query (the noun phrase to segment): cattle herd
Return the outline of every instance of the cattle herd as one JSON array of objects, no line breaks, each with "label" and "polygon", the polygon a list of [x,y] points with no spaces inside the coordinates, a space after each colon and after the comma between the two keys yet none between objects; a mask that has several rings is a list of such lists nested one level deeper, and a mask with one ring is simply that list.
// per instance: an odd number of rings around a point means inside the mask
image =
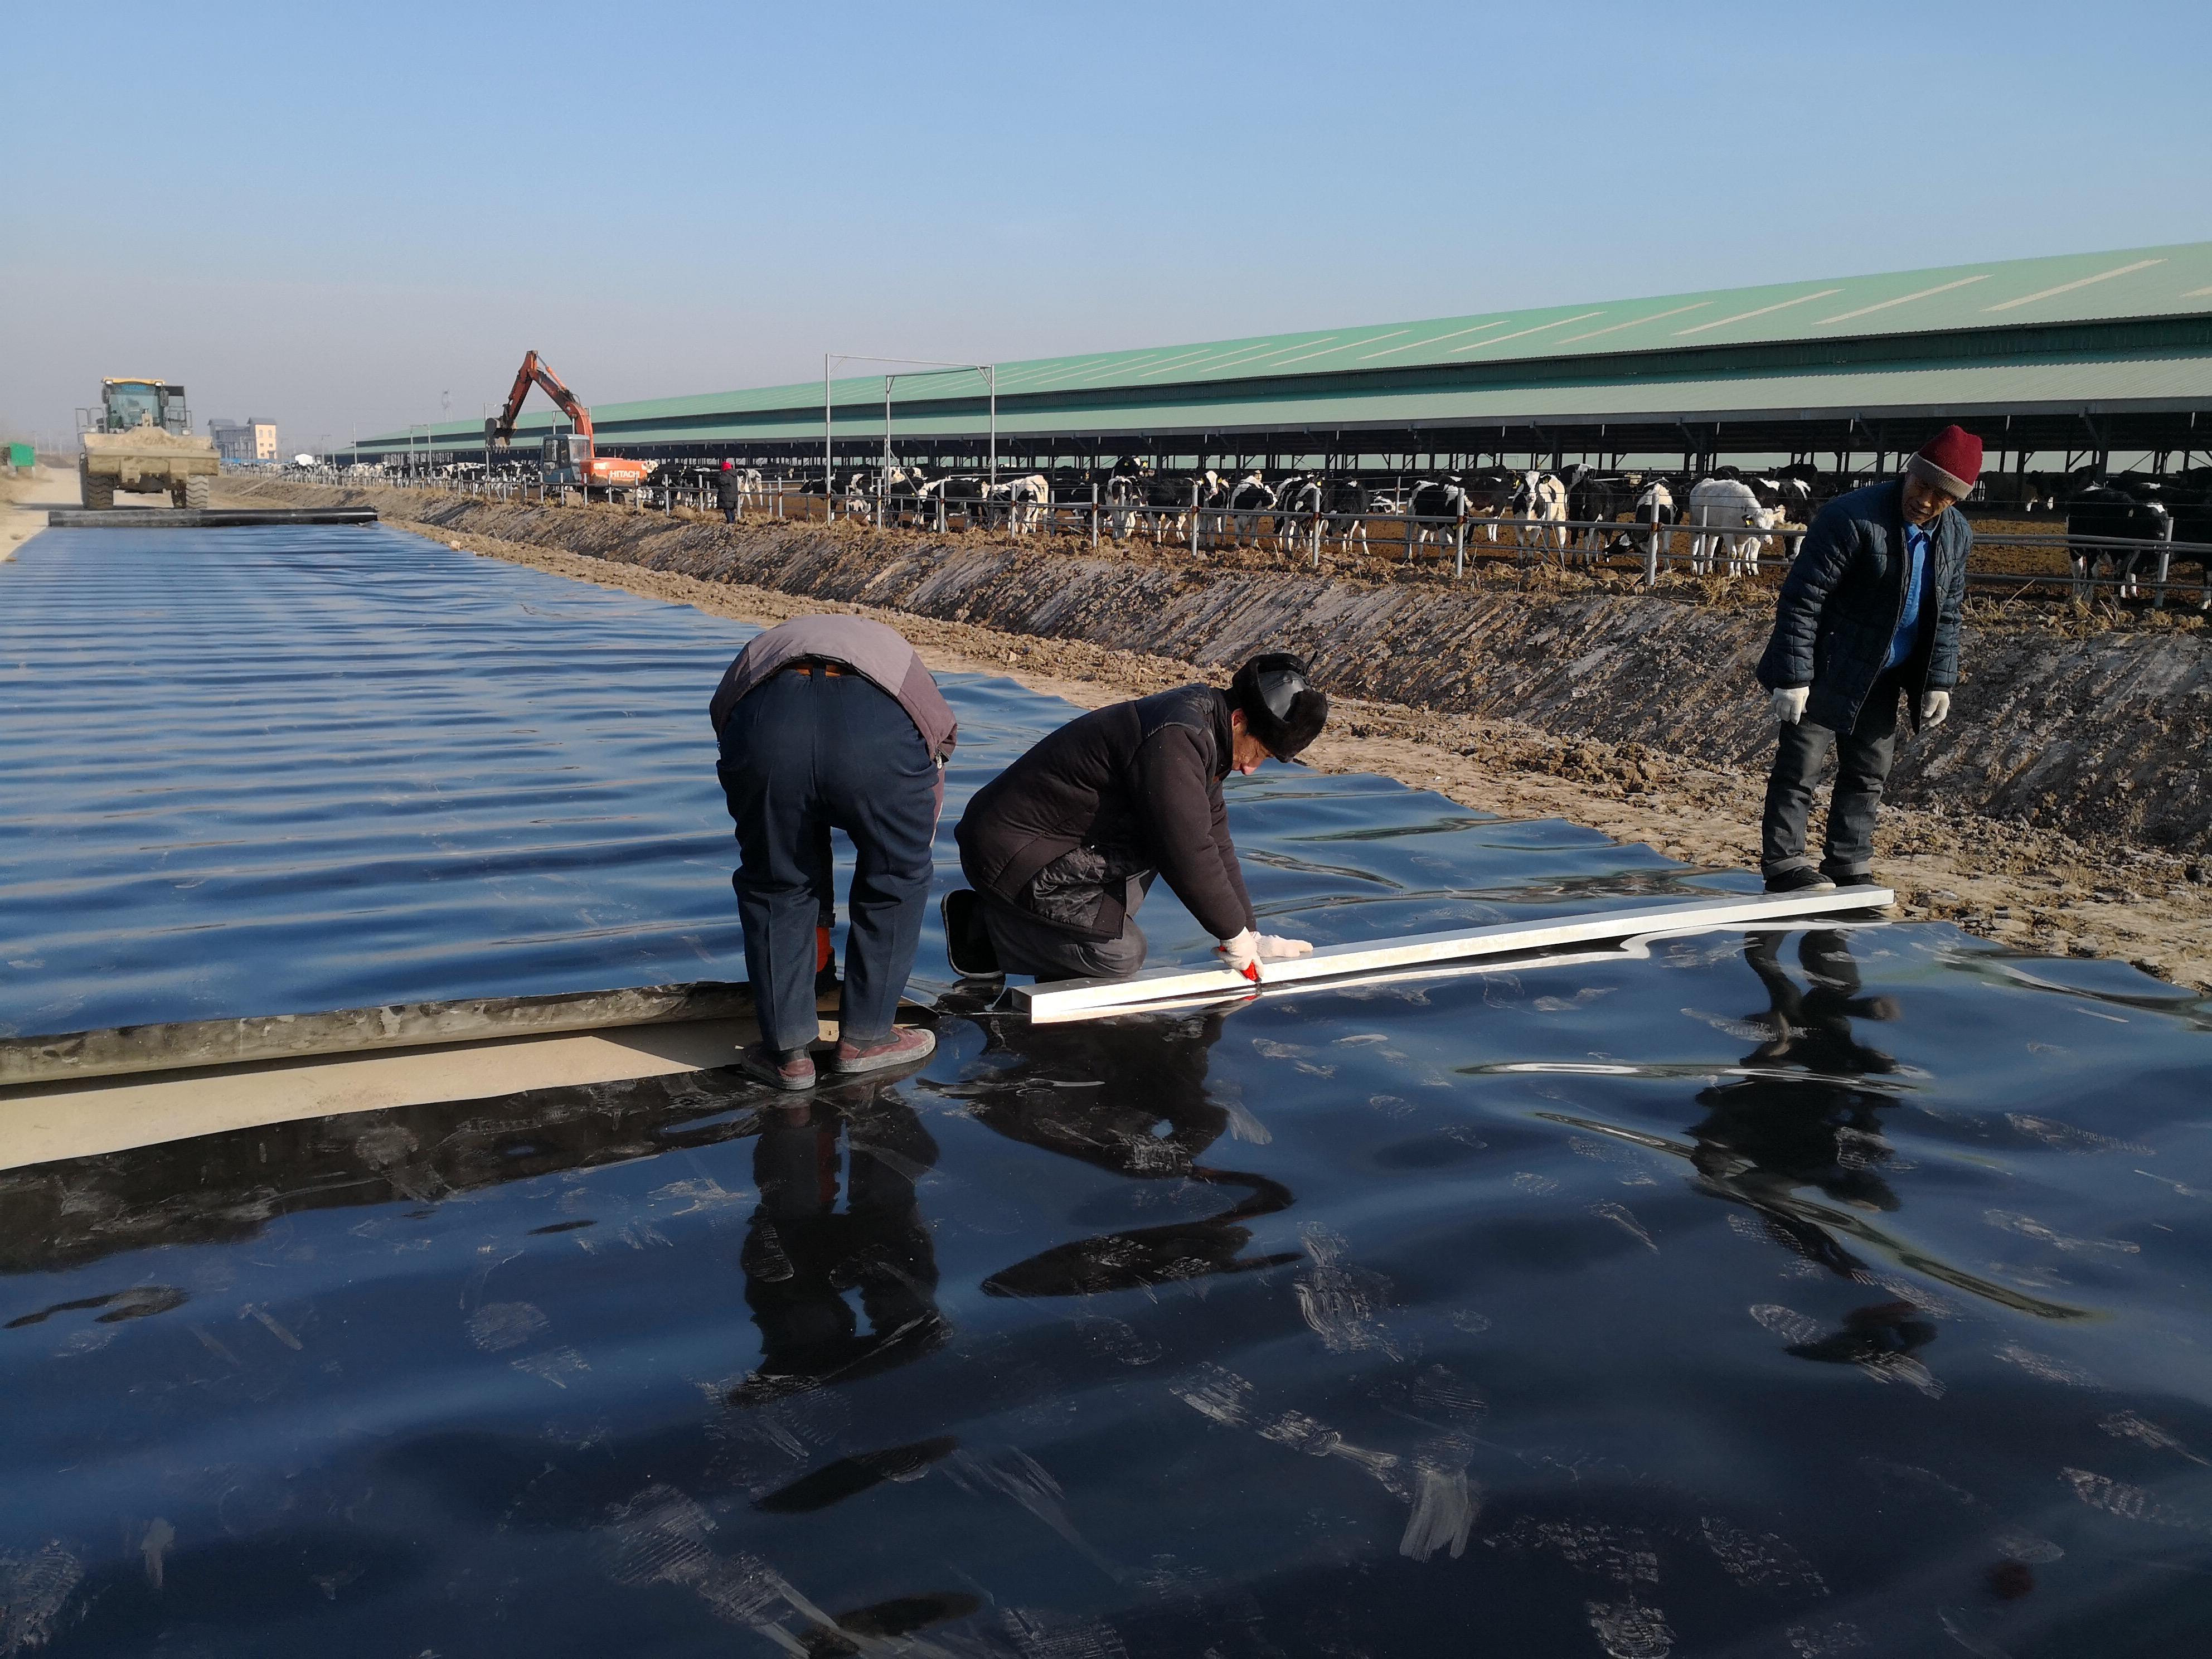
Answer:
[{"label": "cattle herd", "polygon": [[[820,467],[759,468],[739,463],[738,476],[749,501],[830,495],[827,513],[942,532],[979,527],[1022,536],[1062,526],[1197,550],[1250,547],[1310,554],[1370,549],[1371,535],[1411,560],[1430,548],[1464,556],[1473,544],[1585,570],[1621,560],[1655,574],[1661,563],[1686,565],[1692,574],[1758,575],[1769,552],[1787,558],[1823,503],[1870,478],[1823,471],[1804,462],[1766,471],[1723,465],[1701,473],[1610,471],[1583,465],[1411,473],[1202,467],[1167,470],[1126,455],[1109,467],[983,472],[907,465],[843,469],[826,483]],[[2169,563],[2195,566],[2201,575],[2200,610],[2212,608],[2212,467],[2163,475],[2084,471],[2025,477],[2026,512],[2061,517],[2072,593],[2085,598],[2104,584],[2122,599],[2137,598]],[[659,463],[644,493],[667,500],[710,494],[720,461]],[[436,470],[457,483],[485,469],[462,462]],[[352,473],[384,475],[383,468],[355,467]]]},{"label": "cattle herd", "polygon": [[[1587,568],[1619,556],[1641,562],[1655,533],[1677,529],[1687,533],[1689,567],[1696,573],[1756,574],[1765,546],[1784,542],[1808,524],[1820,477],[1807,467],[1765,476],[1725,466],[1698,477],[1575,468],[1446,471],[1432,477],[1251,469],[1159,469],[1126,455],[1109,469],[1066,468],[988,477],[904,465],[847,470],[835,477],[842,512],[902,526],[948,530],[973,526],[1031,534],[1070,509],[1085,524],[1095,504],[1102,532],[1117,542],[1147,537],[1155,545],[1347,551],[1370,547],[1370,532],[1413,558],[1422,548],[1465,548],[1468,538]],[[818,471],[795,480],[801,493],[820,496],[823,479]]]}]

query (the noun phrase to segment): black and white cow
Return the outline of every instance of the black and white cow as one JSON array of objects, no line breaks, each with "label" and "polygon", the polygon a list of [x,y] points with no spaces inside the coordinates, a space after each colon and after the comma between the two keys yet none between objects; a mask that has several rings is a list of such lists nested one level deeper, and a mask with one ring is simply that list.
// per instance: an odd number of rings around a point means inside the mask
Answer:
[{"label": "black and white cow", "polygon": [[1583,469],[1570,480],[1566,514],[1570,520],[1592,526],[1575,533],[1570,556],[1589,566],[1615,550],[1621,538],[1608,526],[1632,513],[1644,482],[1640,474],[1607,475]]},{"label": "black and white cow", "polygon": [[1522,474],[1515,516],[1535,522],[1523,526],[1522,544],[1541,551],[1547,549],[1564,556],[1571,533],[1566,527],[1568,517],[1568,487],[1561,478],[1547,471],[1532,468]]},{"label": "black and white cow", "polygon": [[1316,532],[1328,497],[1329,482],[1322,473],[1302,473],[1294,475],[1277,486],[1275,531],[1279,549],[1287,546],[1293,538],[1302,540]]},{"label": "black and white cow", "polygon": [[1276,505],[1276,489],[1264,482],[1261,470],[1254,469],[1229,489],[1227,501],[1227,517],[1231,533],[1231,545],[1241,548],[1248,543],[1256,549],[1261,538],[1261,522]]},{"label": "black and white cow", "polygon": [[1044,473],[1033,473],[1001,479],[987,491],[994,519],[1015,536],[1035,533],[1044,523],[1052,498],[1051,483]]},{"label": "black and white cow", "polygon": [[1498,519],[1515,514],[1520,500],[1522,483],[1519,475],[1502,469],[1486,469],[1462,477],[1460,482],[1467,500],[1467,512],[1470,517],[1486,517],[1491,520],[1487,527],[1488,540],[1494,545],[1498,541]]},{"label": "black and white cow", "polygon": [[2149,542],[2170,539],[2174,515],[2159,497],[2155,484],[2126,483],[2115,480],[2079,489],[2067,500],[2065,526],[2074,597],[2085,599],[2092,596],[2096,580],[2112,580],[2118,599],[2140,597],[2139,572],[2147,557],[2156,557],[2141,548],[2075,544],[2074,538],[2121,538]]},{"label": "black and white cow", "polygon": [[1765,534],[1778,521],[1778,510],[1762,504],[1752,487],[1741,479],[1711,477],[1695,483],[1690,490],[1686,521],[1697,529],[1690,547],[1692,574],[1709,574],[1714,570],[1717,554],[1725,554],[1728,575],[1757,574]]},{"label": "black and white cow", "polygon": [[1324,491],[1324,533],[1333,541],[1340,552],[1348,552],[1355,538],[1364,552],[1368,545],[1367,520],[1370,517],[1394,514],[1401,509],[1389,495],[1367,488],[1356,478],[1337,478],[1328,481]]},{"label": "black and white cow", "polygon": [[2203,550],[2212,544],[2212,469],[2195,470],[2178,476],[2167,497],[2172,516],[2171,538],[2174,543],[2196,545],[2178,550],[2172,555],[2172,564],[2192,563],[2198,568],[2202,580],[2198,611],[2212,611],[2212,553]]},{"label": "black and white cow", "polygon": [[1146,481],[1139,473],[1123,473],[1117,471],[1108,477],[1103,491],[1107,531],[1116,544],[1127,540],[1135,529],[1138,515],[1136,509],[1146,503]]},{"label": "black and white cow", "polygon": [[1417,480],[1407,495],[1405,510],[1411,522],[1407,556],[1409,562],[1416,548],[1456,542],[1459,524],[1468,516],[1468,495],[1460,476],[1449,475],[1440,480]]}]

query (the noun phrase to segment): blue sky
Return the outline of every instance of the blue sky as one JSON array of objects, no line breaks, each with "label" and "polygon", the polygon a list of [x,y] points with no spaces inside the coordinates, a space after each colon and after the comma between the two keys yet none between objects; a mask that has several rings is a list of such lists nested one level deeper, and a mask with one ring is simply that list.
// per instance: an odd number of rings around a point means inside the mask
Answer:
[{"label": "blue sky", "polygon": [[556,3],[192,8],[109,3],[13,9],[0,53],[0,144],[10,184],[0,261],[0,424],[64,434],[104,374],[155,374],[187,383],[196,416],[273,416],[289,449],[495,402],[531,346],[593,403],[810,378],[827,349],[981,361],[1954,262],[2212,238],[2212,102],[2203,94],[2212,5],[1285,5],[579,6]]}]

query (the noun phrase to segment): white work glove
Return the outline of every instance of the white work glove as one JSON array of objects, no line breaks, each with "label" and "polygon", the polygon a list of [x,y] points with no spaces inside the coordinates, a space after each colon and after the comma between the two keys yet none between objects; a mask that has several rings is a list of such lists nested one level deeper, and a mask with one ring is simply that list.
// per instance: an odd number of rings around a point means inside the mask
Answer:
[{"label": "white work glove", "polygon": [[1802,717],[1809,697],[1809,687],[1777,688],[1770,693],[1770,708],[1772,714],[1782,725],[1797,724]]},{"label": "white work glove", "polygon": [[1947,690],[1929,690],[1923,693],[1919,703],[1919,712],[1923,726],[1931,727],[1942,725],[1948,719],[1952,695]]},{"label": "white work glove", "polygon": [[1261,934],[1249,928],[1220,943],[1216,949],[1232,969],[1255,982],[1261,979],[1260,963],[1286,960],[1310,953],[1313,948],[1310,941]]}]

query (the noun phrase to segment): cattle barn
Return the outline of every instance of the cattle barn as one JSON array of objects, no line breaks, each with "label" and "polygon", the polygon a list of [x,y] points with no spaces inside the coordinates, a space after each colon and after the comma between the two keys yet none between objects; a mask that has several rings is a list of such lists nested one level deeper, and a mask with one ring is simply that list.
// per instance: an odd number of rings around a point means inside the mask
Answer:
[{"label": "cattle barn", "polygon": [[[1166,467],[1437,468],[1662,461],[1701,471],[1738,455],[1801,459],[1844,471],[1882,470],[1952,419],[1981,432],[1991,452],[1990,497],[2002,498],[2006,471],[2105,465],[2109,455],[2149,453],[2154,471],[2201,464],[2212,436],[2212,243],[2197,243],[1502,312],[996,364],[996,454],[1000,467],[1095,466],[1132,454]],[[823,468],[825,383],[820,381],[594,406],[599,443],[608,452],[659,459],[730,458],[787,472]],[[933,466],[981,466],[994,414],[981,373],[905,374],[891,389],[889,440],[896,460]],[[829,382],[829,435],[839,464],[874,462],[884,449],[887,393],[880,371]],[[461,422],[363,440],[348,453],[362,461],[471,461],[482,455],[481,426]],[[514,447],[529,453],[555,425],[550,410],[522,420]]]}]

